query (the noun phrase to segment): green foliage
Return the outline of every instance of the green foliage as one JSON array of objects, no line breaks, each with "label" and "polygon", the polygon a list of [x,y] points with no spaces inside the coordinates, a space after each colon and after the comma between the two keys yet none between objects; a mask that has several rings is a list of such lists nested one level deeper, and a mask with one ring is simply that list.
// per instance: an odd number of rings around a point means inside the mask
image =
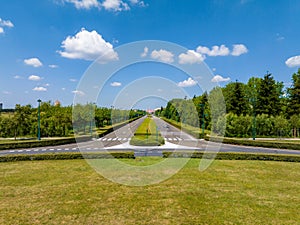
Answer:
[{"label": "green foliage", "polygon": [[287,149],[296,150],[300,150],[300,146],[299,142],[279,141],[281,140],[273,141],[275,140],[270,141],[256,140],[250,140],[231,138],[222,138],[213,136],[211,137],[207,137],[206,135],[205,139],[208,141],[221,142],[227,144],[241,145],[250,146],[262,147],[269,148]]},{"label": "green foliage", "polygon": [[297,73],[294,73],[292,77],[292,87],[288,89],[288,95],[289,95],[287,111],[289,116],[298,115],[300,115],[300,68],[299,68]]},{"label": "green foliage", "polygon": [[295,162],[300,162],[300,156],[294,155],[282,155],[264,154],[260,154],[238,153],[224,153],[220,152],[216,155],[213,153],[208,153],[204,154],[203,152],[163,152],[163,157],[166,158],[202,158],[206,159],[225,160],[253,160],[270,161],[274,161]]},{"label": "green foliage", "polygon": [[59,153],[49,154],[37,154],[31,155],[27,154],[19,155],[12,155],[0,156],[0,162],[11,162],[21,161],[25,161],[52,160],[62,160],[81,159],[85,159],[83,158],[90,159],[109,159],[113,158],[124,159],[134,159],[135,157],[133,152],[113,152],[109,153],[90,153],[86,154],[78,153]]},{"label": "green foliage", "polygon": [[163,137],[161,137],[161,135],[159,131],[158,132],[157,127],[154,121],[151,117],[147,117],[143,122],[137,129],[135,132],[134,136],[131,138],[130,143],[131,145],[138,146],[159,146],[165,144],[165,141]]}]

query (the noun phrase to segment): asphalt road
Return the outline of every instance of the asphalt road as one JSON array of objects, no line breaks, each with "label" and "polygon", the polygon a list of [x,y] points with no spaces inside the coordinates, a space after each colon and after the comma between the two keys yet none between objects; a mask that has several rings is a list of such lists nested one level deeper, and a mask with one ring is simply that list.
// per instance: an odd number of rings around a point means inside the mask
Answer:
[{"label": "asphalt road", "polygon": [[57,146],[52,146],[40,148],[21,149],[0,151],[0,155],[17,154],[38,154],[51,153],[74,152],[92,152],[115,151],[134,151],[136,156],[161,156],[163,151],[184,150],[208,151],[231,152],[261,153],[276,154],[287,154],[300,155],[300,151],[295,150],[275,149],[256,147],[252,147],[232,145],[209,142],[202,140],[196,139],[188,134],[185,133],[175,127],[156,117],[154,119],[160,132],[165,139],[166,145],[158,147],[134,147],[129,145],[129,142],[135,131],[146,117],[143,117],[99,139],[86,142]]}]

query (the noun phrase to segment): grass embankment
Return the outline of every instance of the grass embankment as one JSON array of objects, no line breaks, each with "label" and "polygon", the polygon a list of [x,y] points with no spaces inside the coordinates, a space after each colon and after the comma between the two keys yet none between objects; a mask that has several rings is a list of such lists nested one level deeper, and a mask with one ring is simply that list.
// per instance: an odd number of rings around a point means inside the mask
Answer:
[{"label": "grass embankment", "polygon": [[[145,187],[134,187],[124,186],[110,182],[95,172],[84,160],[1,163],[0,172],[0,224],[118,224],[299,224],[300,216],[298,208],[300,204],[300,163],[294,163],[245,161],[216,161],[204,172],[198,171],[199,159],[192,159],[183,169],[171,178],[159,184]],[[156,162],[156,158],[144,158],[135,160],[121,160],[126,163],[130,162],[136,165],[143,165]],[[171,159],[175,161],[182,159]]]},{"label": "grass embankment", "polygon": [[158,132],[157,127],[154,121],[151,117],[147,117],[143,122],[137,129],[135,132],[134,136],[131,139],[130,143],[131,145],[140,146],[159,146],[165,144],[164,139],[161,135],[159,131]]}]

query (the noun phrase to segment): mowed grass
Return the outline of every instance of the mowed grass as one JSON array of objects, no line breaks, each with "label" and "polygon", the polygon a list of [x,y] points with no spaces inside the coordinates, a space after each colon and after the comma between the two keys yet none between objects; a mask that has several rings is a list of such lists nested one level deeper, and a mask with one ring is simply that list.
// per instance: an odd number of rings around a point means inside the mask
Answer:
[{"label": "mowed grass", "polygon": [[[143,187],[130,187],[113,183],[98,175],[84,160],[56,161],[38,161],[7,163],[0,163],[0,224],[299,224],[300,218],[299,210],[300,200],[300,163],[293,163],[254,161],[215,161],[204,173],[198,170],[199,160],[193,158],[181,171],[165,182],[156,185]],[[140,158],[135,160],[123,160],[128,163],[139,165],[147,165],[161,160],[161,158]]]}]

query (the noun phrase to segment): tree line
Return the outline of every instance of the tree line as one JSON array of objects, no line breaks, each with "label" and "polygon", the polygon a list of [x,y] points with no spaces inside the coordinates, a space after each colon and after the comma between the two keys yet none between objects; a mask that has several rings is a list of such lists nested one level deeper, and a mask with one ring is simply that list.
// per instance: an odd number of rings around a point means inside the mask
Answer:
[{"label": "tree line", "polygon": [[[194,96],[193,99],[174,99],[168,102],[167,106],[156,112],[157,115],[193,126],[199,126],[211,130],[215,133],[224,134],[229,137],[250,137],[254,134],[258,136],[299,136],[300,120],[300,69],[292,75],[291,86],[285,89],[283,82],[276,81],[271,73],[266,73],[263,78],[255,77],[251,77],[246,84],[238,81],[229,83],[224,87],[216,87],[208,93],[206,92],[199,96]],[[219,109],[212,111],[212,103],[215,110],[219,104]],[[221,103],[224,98],[224,108]]]},{"label": "tree line", "polygon": [[[90,104],[82,105],[78,104],[74,106],[69,106],[63,107],[59,104],[54,105],[50,101],[46,102],[42,102],[40,106],[40,128],[42,137],[64,137],[76,134],[88,134],[92,129],[99,128],[122,122],[132,118],[134,118],[144,114],[144,111],[136,110],[122,110],[102,107],[98,107],[94,104]],[[36,137],[38,130],[38,108],[34,108],[30,105],[23,105],[17,104],[14,110],[10,110],[9,112],[0,112],[0,137],[15,137],[13,138],[22,137]]]}]

